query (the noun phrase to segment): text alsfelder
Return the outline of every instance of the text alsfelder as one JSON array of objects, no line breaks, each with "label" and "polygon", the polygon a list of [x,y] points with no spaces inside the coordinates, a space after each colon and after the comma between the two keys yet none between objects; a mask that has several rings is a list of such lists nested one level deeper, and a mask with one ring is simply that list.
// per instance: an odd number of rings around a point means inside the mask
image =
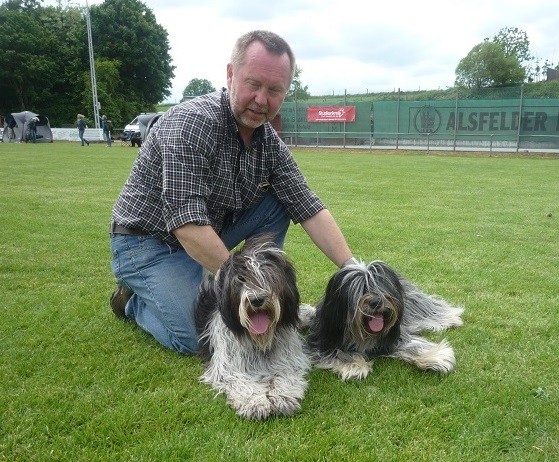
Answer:
[{"label": "text alsfelder", "polygon": [[479,111],[467,112],[459,111],[457,120],[454,112],[450,112],[446,125],[446,131],[452,131],[456,128],[457,131],[478,131],[483,132],[487,131],[491,132],[502,131],[517,131],[520,123],[520,129],[524,132],[546,132],[551,131],[559,132],[559,112],[555,121],[555,126],[549,127],[548,120],[548,114],[542,111],[538,112],[528,111],[522,112],[522,118],[519,111],[508,112],[504,111]]}]

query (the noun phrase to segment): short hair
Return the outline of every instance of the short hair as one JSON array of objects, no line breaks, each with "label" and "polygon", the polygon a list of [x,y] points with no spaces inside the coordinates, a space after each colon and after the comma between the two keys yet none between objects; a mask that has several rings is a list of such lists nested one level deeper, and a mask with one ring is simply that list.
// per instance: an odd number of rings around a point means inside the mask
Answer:
[{"label": "short hair", "polygon": [[249,45],[256,41],[262,43],[267,51],[275,55],[280,56],[285,53],[288,55],[290,62],[290,85],[294,77],[296,68],[295,56],[289,44],[281,37],[273,32],[262,30],[256,30],[246,33],[238,38],[233,49],[231,57],[231,64],[235,67],[243,64],[245,57],[246,51]]}]

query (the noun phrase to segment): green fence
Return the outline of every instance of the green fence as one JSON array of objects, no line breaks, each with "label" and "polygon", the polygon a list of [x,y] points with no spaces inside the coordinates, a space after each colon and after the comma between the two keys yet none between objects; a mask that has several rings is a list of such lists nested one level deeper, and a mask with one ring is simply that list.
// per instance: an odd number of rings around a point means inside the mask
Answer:
[{"label": "green fence", "polygon": [[[408,100],[395,93],[393,99],[354,101],[350,98],[337,101],[337,105],[354,106],[356,111],[355,122],[308,122],[307,117],[307,107],[323,105],[320,101],[302,102],[285,102],[281,110],[282,134],[288,143],[294,144],[360,146],[369,145],[394,146],[440,146],[453,148],[468,147],[531,149],[559,149],[559,98],[524,98],[520,90],[515,96],[498,99],[474,99],[457,97],[453,100]],[[324,106],[336,106],[336,101],[325,101]]]}]

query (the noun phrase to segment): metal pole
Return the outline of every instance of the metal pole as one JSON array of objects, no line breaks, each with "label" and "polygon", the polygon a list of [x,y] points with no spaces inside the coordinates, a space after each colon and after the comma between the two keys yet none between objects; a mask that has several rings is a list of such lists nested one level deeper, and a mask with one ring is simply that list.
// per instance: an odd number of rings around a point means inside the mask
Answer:
[{"label": "metal pole", "polygon": [[517,141],[516,152],[520,151],[519,150],[520,140],[520,136],[522,121],[523,98],[523,83],[521,86],[520,98],[519,111],[518,122],[517,137]]},{"label": "metal pole", "polygon": [[295,126],[295,147],[299,146],[298,145],[298,139],[299,135],[298,130],[297,103],[297,92],[295,92],[294,110]]},{"label": "metal pole", "polygon": [[456,96],[455,109],[455,113],[454,128],[453,147],[453,151],[457,150],[456,149],[457,134],[458,118],[458,90]]},{"label": "metal pole", "polygon": [[396,131],[397,129],[396,138],[396,149],[398,149],[399,143],[399,131],[400,109],[400,88],[398,88],[397,110]]},{"label": "metal pole", "polygon": [[[343,146],[345,149],[346,145],[346,123],[344,119],[343,125],[343,129],[344,133],[343,134]],[[344,92],[344,109],[347,105],[347,89],[345,89]]]},{"label": "metal pole", "polygon": [[100,105],[98,101],[95,67],[93,48],[90,16],[88,2],[86,1],[86,18],[87,28],[88,42],[89,56],[90,68],[91,82],[92,92],[93,108],[95,128],[99,128],[99,113]]}]

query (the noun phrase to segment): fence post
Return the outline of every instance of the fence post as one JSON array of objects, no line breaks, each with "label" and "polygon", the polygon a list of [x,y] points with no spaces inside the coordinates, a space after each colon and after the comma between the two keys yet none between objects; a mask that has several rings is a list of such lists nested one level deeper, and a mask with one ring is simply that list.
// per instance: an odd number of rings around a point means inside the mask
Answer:
[{"label": "fence post", "polygon": [[[344,134],[343,135],[343,146],[345,149],[346,145],[346,123],[344,119],[343,126],[343,130]],[[347,106],[347,89],[345,89],[344,92],[344,107]]]},{"label": "fence post", "polygon": [[523,116],[522,118],[523,100],[523,84],[521,84],[520,98],[519,109],[518,125],[517,134],[516,153],[517,152],[519,151],[520,139],[520,135]]},{"label": "fence post", "polygon": [[399,129],[400,109],[400,88],[398,88],[397,110],[396,130],[396,150],[398,150],[399,142]]},{"label": "fence post", "polygon": [[298,139],[299,135],[298,130],[298,126],[297,107],[297,92],[295,92],[294,110],[295,118],[295,147],[299,146],[298,145]]},{"label": "fence post", "polygon": [[453,151],[456,151],[457,131],[458,117],[458,95],[459,97],[458,90],[456,94],[455,113],[454,128],[453,147]]}]

